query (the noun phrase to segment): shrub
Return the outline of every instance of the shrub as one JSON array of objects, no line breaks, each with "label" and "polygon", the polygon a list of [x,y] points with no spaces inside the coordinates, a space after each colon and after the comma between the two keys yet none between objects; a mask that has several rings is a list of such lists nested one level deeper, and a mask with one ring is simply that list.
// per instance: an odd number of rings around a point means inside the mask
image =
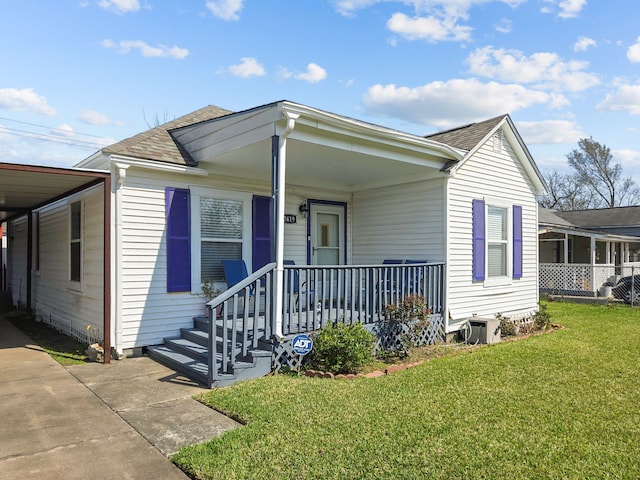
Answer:
[{"label": "shrub", "polygon": [[497,317],[500,321],[501,336],[517,336],[520,330],[518,323],[508,318],[498,314]]},{"label": "shrub", "polygon": [[314,368],[338,374],[356,373],[372,360],[372,355],[375,342],[375,337],[371,332],[367,331],[361,323],[356,323],[349,325],[342,323],[336,323],[325,326],[314,339],[313,352],[310,362]]},{"label": "shrub", "polygon": [[534,328],[541,330],[548,330],[551,326],[551,315],[547,311],[547,305],[542,302],[539,306],[539,310],[535,313],[534,318]]},{"label": "shrub", "polygon": [[396,305],[390,304],[386,306],[386,335],[397,336],[397,341],[393,344],[392,353],[405,357],[409,355],[412,349],[418,346],[422,333],[429,325],[428,315],[432,312],[427,306],[424,297],[416,295],[411,295],[404,298],[400,304]]}]

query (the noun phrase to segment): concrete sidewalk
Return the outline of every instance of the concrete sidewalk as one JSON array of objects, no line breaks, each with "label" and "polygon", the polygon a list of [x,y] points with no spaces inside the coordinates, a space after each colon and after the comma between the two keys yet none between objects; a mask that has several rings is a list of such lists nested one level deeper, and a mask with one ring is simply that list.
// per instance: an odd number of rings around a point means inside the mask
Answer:
[{"label": "concrete sidewalk", "polygon": [[0,443],[0,479],[83,479],[96,477],[141,479],[187,479],[185,475],[168,460],[167,456],[183,445],[204,441],[238,425],[231,420],[189,398],[202,389],[147,358],[129,359],[109,365],[96,364],[78,365],[66,369],[52,359],[0,314]]}]

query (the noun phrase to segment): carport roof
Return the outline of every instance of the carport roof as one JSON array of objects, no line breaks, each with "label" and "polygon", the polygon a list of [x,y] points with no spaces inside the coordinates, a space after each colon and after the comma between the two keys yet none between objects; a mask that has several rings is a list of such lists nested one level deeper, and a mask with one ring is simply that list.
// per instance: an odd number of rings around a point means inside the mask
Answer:
[{"label": "carport roof", "polygon": [[4,163],[0,163],[0,224],[6,220],[57,200],[75,192],[89,187],[101,182],[111,174],[105,171],[71,168],[64,168]]}]

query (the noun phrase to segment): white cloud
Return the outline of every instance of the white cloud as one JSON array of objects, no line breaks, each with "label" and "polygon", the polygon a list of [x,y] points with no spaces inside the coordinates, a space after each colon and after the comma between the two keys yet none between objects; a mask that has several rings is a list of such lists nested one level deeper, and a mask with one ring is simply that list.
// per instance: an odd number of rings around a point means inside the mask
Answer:
[{"label": "white cloud", "polygon": [[541,12],[547,14],[553,13],[556,9],[552,8],[557,5],[559,9],[558,17],[563,18],[572,18],[578,16],[582,9],[587,4],[587,0],[544,0],[549,5],[543,6],[540,10]]},{"label": "white cloud", "polygon": [[604,111],[615,112],[619,111],[626,112],[632,115],[636,115],[640,114],[640,85],[621,85],[617,91],[606,95],[605,99],[595,108],[599,111]]},{"label": "white cloud", "polygon": [[640,169],[640,151],[628,149],[613,149],[611,153],[616,163],[621,163],[623,167],[625,172],[631,171],[638,172]]},{"label": "white cloud", "polygon": [[206,6],[215,16],[224,20],[239,20],[239,14],[243,7],[244,0],[212,0],[206,2]]},{"label": "white cloud", "polygon": [[5,109],[11,111],[29,111],[39,113],[51,117],[57,114],[55,109],[48,105],[46,98],[34,92],[33,88],[27,88],[19,90],[11,88],[0,89],[0,109]]},{"label": "white cloud", "polygon": [[402,13],[395,13],[387,22],[388,29],[408,40],[424,40],[434,43],[440,41],[465,41],[470,39],[472,28],[467,26],[458,25],[455,21],[449,18],[438,18],[434,16],[424,17],[415,17],[411,18]]},{"label": "white cloud", "polygon": [[563,61],[556,53],[543,52],[535,53],[527,57],[522,52],[515,50],[497,49],[490,46],[477,49],[469,55],[467,61],[470,66],[470,73],[502,81],[519,83],[532,84],[538,88],[562,91],[581,91],[599,84],[598,76],[584,71],[589,64],[583,61]]},{"label": "white cloud", "polygon": [[382,0],[335,0],[332,2],[335,6],[335,8],[338,13],[345,16],[352,16],[356,10],[359,10],[381,2]]},{"label": "white cloud", "polygon": [[91,110],[83,110],[79,116],[80,120],[90,125],[108,125],[112,123],[107,116],[98,112]]},{"label": "white cloud", "polygon": [[595,47],[597,44],[595,40],[591,38],[583,36],[581,36],[576,42],[573,46],[573,50],[577,52],[580,51],[585,51],[589,48],[591,47]]},{"label": "white cloud", "polygon": [[581,138],[585,137],[585,134],[576,126],[574,122],[563,120],[549,120],[538,122],[517,122],[517,127],[519,132],[527,145],[544,144],[552,144],[575,143]]},{"label": "white cloud", "polygon": [[494,29],[498,32],[503,34],[507,34],[511,32],[512,30],[512,23],[509,19],[503,18],[498,22],[498,23],[494,25]]},{"label": "white cloud", "polygon": [[250,57],[243,57],[240,64],[229,66],[229,72],[234,75],[239,77],[248,78],[254,76],[263,76],[266,74],[265,70],[262,65],[258,63],[257,59]]},{"label": "white cloud", "polygon": [[562,18],[571,18],[575,17],[580,13],[582,9],[586,4],[588,0],[564,0],[560,2],[559,1],[560,13],[557,15]]},{"label": "white cloud", "polygon": [[627,51],[627,57],[631,62],[635,63],[640,62],[640,37],[636,38],[636,43],[630,46]]},{"label": "white cloud", "polygon": [[180,60],[186,58],[189,54],[189,50],[175,46],[171,47],[168,47],[164,45],[152,46],[141,40],[125,40],[117,43],[109,39],[102,40],[102,45],[104,48],[115,49],[120,53],[124,54],[128,54],[131,50],[135,49],[139,50],[142,55],[147,58],[170,58]]},{"label": "white cloud", "polygon": [[295,75],[296,80],[297,79],[306,81],[310,83],[315,83],[319,82],[323,80],[327,77],[327,73],[325,69],[314,63],[309,63],[306,72]]},{"label": "white cloud", "polygon": [[140,10],[140,4],[138,0],[100,0],[98,3],[99,7],[111,11],[115,13],[122,14],[130,12],[134,12]]},{"label": "white cloud", "polygon": [[[73,137],[75,133],[73,129],[70,125],[65,123],[58,126],[56,130],[58,132],[59,136],[60,134],[66,137]],[[55,134],[53,130],[51,134]]]},{"label": "white cloud", "polygon": [[[412,10],[412,15],[400,12],[394,13],[387,22],[388,29],[408,40],[425,40],[430,42],[449,41],[468,41],[471,37],[472,27],[459,23],[469,19],[469,10],[476,5],[480,5],[488,3],[504,3],[514,8],[528,0],[333,0],[333,4],[338,13],[345,16],[353,16],[357,10],[367,8],[375,4],[384,2],[400,4]],[[502,33],[508,33],[511,29],[510,23],[502,20],[495,28]],[[392,40],[390,44],[394,44],[396,40]]]},{"label": "white cloud", "polygon": [[375,85],[370,87],[363,100],[366,109],[371,113],[406,120],[417,124],[432,125],[442,128],[452,127],[466,122],[482,120],[505,113],[511,113],[521,109],[537,105],[546,105],[552,108],[564,107],[568,102],[563,96],[529,89],[517,84],[502,84],[495,82],[483,83],[476,79],[455,79],[445,82],[433,82],[420,87],[412,88],[393,85]]}]

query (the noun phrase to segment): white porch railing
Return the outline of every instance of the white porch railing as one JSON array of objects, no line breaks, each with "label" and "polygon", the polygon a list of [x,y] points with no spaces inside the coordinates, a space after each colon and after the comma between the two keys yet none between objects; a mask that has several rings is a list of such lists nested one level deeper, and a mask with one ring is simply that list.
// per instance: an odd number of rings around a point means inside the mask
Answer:
[{"label": "white porch railing", "polygon": [[[343,266],[285,266],[283,292],[282,331],[284,335],[315,331],[332,322],[371,324],[383,320],[387,304],[398,303],[409,295],[423,296],[433,315],[442,316],[444,311],[444,263],[425,263],[420,264]],[[270,263],[227,290],[208,303],[211,319],[209,323],[208,374],[210,385],[231,371],[236,363],[246,360],[250,351],[266,341],[270,341],[275,329],[276,316],[273,295],[275,288],[275,263]]]},{"label": "white porch railing", "polygon": [[444,263],[428,263],[422,264],[338,266],[285,266],[285,274],[283,318],[283,334],[290,334],[318,330],[330,322],[342,322],[347,323],[360,322],[364,324],[374,323],[384,318],[386,304],[397,304],[410,295],[422,295],[433,314],[442,314],[444,306]]},{"label": "white porch railing", "polygon": [[571,264],[541,263],[539,270],[539,287],[541,292],[545,293],[571,295],[595,296],[604,283],[608,281],[610,277],[616,275],[616,269],[615,265],[609,264],[605,265]]}]

